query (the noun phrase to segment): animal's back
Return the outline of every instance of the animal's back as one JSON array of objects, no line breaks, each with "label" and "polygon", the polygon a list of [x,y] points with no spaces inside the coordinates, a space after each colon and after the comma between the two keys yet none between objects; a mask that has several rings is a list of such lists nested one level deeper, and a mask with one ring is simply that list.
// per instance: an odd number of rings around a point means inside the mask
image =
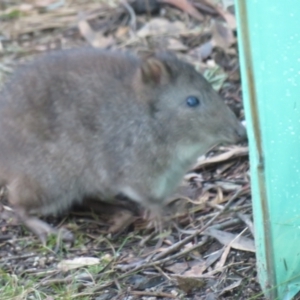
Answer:
[{"label": "animal's back", "polygon": [[51,54],[24,67],[19,71],[2,93],[0,102],[2,106],[0,113],[0,166],[6,180],[24,181],[24,176],[29,177],[40,194],[40,200],[30,202],[33,210],[38,210],[40,205],[44,212],[51,213],[58,208],[50,209],[45,203],[52,204],[52,200],[60,197],[61,208],[69,206],[74,199],[81,200],[86,193],[96,193],[100,190],[110,189],[108,185],[119,172],[125,168],[132,154],[122,151],[130,144],[139,127],[139,123],[145,122],[142,103],[137,103],[130,84],[138,63],[136,57],[126,54],[115,54],[99,50],[85,49]]}]

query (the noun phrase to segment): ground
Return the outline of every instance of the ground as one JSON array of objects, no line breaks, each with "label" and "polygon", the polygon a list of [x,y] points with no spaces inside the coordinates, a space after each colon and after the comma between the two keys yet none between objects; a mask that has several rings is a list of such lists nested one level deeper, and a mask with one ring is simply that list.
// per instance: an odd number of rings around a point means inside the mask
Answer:
[{"label": "ground", "polygon": [[[148,299],[264,299],[257,281],[247,143],[228,147],[219,147],[198,160],[191,172],[187,174],[182,184],[183,196],[172,204],[179,209],[165,216],[160,230],[143,219],[137,219],[124,231],[118,234],[109,234],[109,221],[98,216],[76,212],[62,218],[48,218],[48,222],[59,228],[64,226],[75,234],[75,243],[62,243],[55,237],[50,237],[45,247],[37,238],[11,217],[11,208],[8,203],[3,202],[0,213],[0,292],[2,300],[9,299]],[[3,0],[0,4],[0,83],[5,82],[19,62],[32,59],[48,50],[71,48],[90,45],[94,47],[128,49],[135,51],[160,49],[173,51],[181,58],[193,64],[209,80],[240,119],[244,120],[237,50],[235,17],[232,1],[197,0],[190,2],[183,0],[166,0],[145,2],[141,0],[131,1],[30,0],[26,1]],[[118,219],[111,216],[113,223]]]}]

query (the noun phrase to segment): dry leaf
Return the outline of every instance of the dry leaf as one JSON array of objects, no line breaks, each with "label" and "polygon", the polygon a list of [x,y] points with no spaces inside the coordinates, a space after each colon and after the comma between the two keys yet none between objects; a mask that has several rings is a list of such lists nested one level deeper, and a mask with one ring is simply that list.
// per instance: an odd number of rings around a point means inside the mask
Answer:
[{"label": "dry leaf", "polygon": [[[187,185],[189,185],[189,181],[192,180],[199,182],[202,182],[203,181],[203,177],[202,174],[201,174],[194,172],[189,172],[191,173],[187,173],[184,177],[184,182],[185,180],[184,184]],[[205,156],[203,156],[203,159],[205,159]]]},{"label": "dry leaf", "polygon": [[19,10],[22,12],[27,12],[33,10],[33,6],[27,3],[24,3],[19,6]]},{"label": "dry leaf", "polygon": [[222,248],[221,250],[219,250],[215,252],[210,254],[207,259],[206,262],[206,266],[207,268],[211,266],[214,263],[222,256],[223,250]]},{"label": "dry leaf", "polygon": [[108,232],[111,233],[119,233],[126,228],[137,218],[133,216],[133,213],[128,210],[119,208],[120,209],[115,212],[109,220],[112,225],[108,228]]},{"label": "dry leaf", "polygon": [[216,266],[216,269],[218,269],[222,268],[225,264],[227,258],[230,252],[230,250],[232,246],[232,245],[235,241],[239,239],[246,230],[246,228],[238,235],[226,246],[223,254],[222,255],[221,259]]},{"label": "dry leaf", "polygon": [[198,278],[202,277],[203,272],[215,262],[221,255],[222,251],[220,250],[210,255],[206,261],[202,261],[196,260],[198,261],[192,261],[187,264],[186,262],[180,263],[176,263],[170,266],[166,267],[167,270],[171,271],[176,274],[181,274],[180,277],[191,278]]},{"label": "dry leaf", "polygon": [[205,280],[197,278],[181,276],[176,276],[175,278],[177,279],[178,285],[180,289],[187,293],[189,293],[194,290],[197,289],[202,289],[206,284]]},{"label": "dry leaf", "polygon": [[[214,10],[214,12],[219,14],[227,23],[229,28],[231,29],[235,29],[236,27],[236,21],[235,16],[228,11],[227,12],[227,7],[233,5],[234,3],[234,1],[230,1],[230,3],[226,3],[225,8],[223,8],[221,4],[217,5],[210,0],[201,0],[201,4],[203,4],[209,8],[211,14]],[[199,4],[196,6],[200,6],[200,2]],[[223,0],[223,4],[224,6],[224,2]]]},{"label": "dry leaf", "polygon": [[184,51],[188,50],[188,47],[183,44],[177,39],[173,38],[169,38],[167,41],[168,46],[167,47],[168,50],[177,51]]},{"label": "dry leaf", "polygon": [[217,294],[214,292],[210,292],[210,291],[209,289],[206,293],[205,298],[201,297],[202,296],[197,297],[197,296],[192,299],[194,300],[219,300],[218,294]]},{"label": "dry leaf", "polygon": [[215,184],[217,187],[221,187],[223,189],[221,190],[228,191],[235,191],[242,188],[242,185],[236,184],[230,182],[216,181]]},{"label": "dry leaf", "polygon": [[209,14],[217,14],[217,11],[215,3],[211,3],[211,1],[207,0],[193,0],[193,5],[202,11]]},{"label": "dry leaf", "polygon": [[136,14],[143,14],[154,15],[159,12],[160,6],[161,8],[161,2],[160,4],[159,0],[129,0],[128,3],[133,9],[134,10]]},{"label": "dry leaf", "polygon": [[192,266],[190,269],[185,272],[184,273],[182,276],[187,277],[200,277],[207,268],[206,262],[204,261],[199,261],[198,260],[197,265]]},{"label": "dry leaf", "polygon": [[241,236],[237,237],[237,235],[235,234],[230,233],[218,230],[211,228],[207,228],[209,229],[205,230],[204,234],[211,236],[217,239],[220,243],[224,245],[229,245],[229,243],[231,247],[235,249],[244,251],[253,252],[255,253],[255,247],[254,240]]},{"label": "dry leaf", "polygon": [[35,6],[41,8],[48,10],[52,10],[56,9],[65,5],[65,0],[35,0],[37,1],[32,1]]},{"label": "dry leaf", "polygon": [[203,21],[204,19],[203,15],[187,0],[160,0],[160,2],[170,4],[187,13],[199,21]]},{"label": "dry leaf", "polygon": [[184,23],[179,21],[171,22],[163,18],[153,18],[144,26],[137,32],[137,36],[141,38],[145,38],[149,36],[167,35],[170,36],[174,35],[177,36],[181,33],[185,31],[186,31],[186,27]]},{"label": "dry leaf", "polygon": [[127,26],[122,26],[118,28],[115,34],[115,37],[119,39],[123,39],[126,38],[126,37],[129,32],[130,28]]},{"label": "dry leaf", "polygon": [[231,244],[230,244],[226,246],[224,250],[220,260],[216,265],[215,269],[219,269],[223,267],[224,266],[228,256],[230,252],[231,246]]},{"label": "dry leaf", "polygon": [[234,5],[235,3],[235,1],[233,0],[222,0],[222,2],[224,9],[228,10],[227,9],[227,8]]},{"label": "dry leaf", "polygon": [[208,69],[207,69],[203,72],[203,76],[207,79],[214,89],[214,90],[219,91],[223,85],[226,80],[228,76],[228,74],[219,66],[218,66],[215,65]]},{"label": "dry leaf", "polygon": [[201,160],[199,159],[194,169],[195,170],[202,168],[205,166],[212,164],[223,162],[227,160],[231,159],[235,157],[243,156],[247,156],[248,154],[248,147],[233,147],[232,149],[226,152],[219,155],[213,157],[205,158],[202,157]]},{"label": "dry leaf", "polygon": [[114,40],[112,36],[105,37],[101,34],[103,33],[93,31],[91,27],[87,21],[86,20],[82,20],[78,22],[78,27],[81,34],[93,47],[98,48],[106,48],[114,43]]},{"label": "dry leaf", "polygon": [[225,293],[229,291],[231,291],[236,288],[239,287],[242,282],[242,279],[239,279],[235,281],[235,282],[228,286],[223,289],[219,295],[220,296]]},{"label": "dry leaf", "polygon": [[227,23],[229,28],[232,30],[236,29],[236,20],[235,16],[225,9],[223,9],[219,4],[216,8],[217,12],[222,16]]},{"label": "dry leaf", "polygon": [[212,37],[215,45],[221,48],[225,48],[224,49],[228,48],[235,42],[235,38],[231,29],[224,23],[217,21],[212,20],[212,29],[211,27],[212,33]]},{"label": "dry leaf", "polygon": [[175,263],[171,265],[165,267],[165,269],[169,271],[174,273],[175,274],[179,274],[177,275],[181,274],[189,268],[189,266],[186,262],[183,262],[179,263]]},{"label": "dry leaf", "polygon": [[100,259],[99,258],[91,257],[79,257],[69,260],[62,260],[57,266],[58,269],[64,272],[74,269],[80,268],[85,266],[96,265],[100,263]]},{"label": "dry leaf", "polygon": [[216,190],[217,188],[217,193],[214,199],[213,198],[210,202],[211,205],[216,206],[222,203],[227,201],[229,199],[224,197],[222,189],[220,187],[216,187],[215,185]]},{"label": "dry leaf", "polygon": [[213,40],[210,40],[205,43],[201,45],[201,46],[194,49],[189,53],[192,55],[198,57],[202,60],[204,60],[208,58],[212,53],[213,47],[214,49],[214,44]]},{"label": "dry leaf", "polygon": [[253,223],[250,218],[250,215],[243,214],[239,212],[238,211],[237,216],[245,223],[252,234],[252,236],[255,236],[254,230],[254,226]]}]

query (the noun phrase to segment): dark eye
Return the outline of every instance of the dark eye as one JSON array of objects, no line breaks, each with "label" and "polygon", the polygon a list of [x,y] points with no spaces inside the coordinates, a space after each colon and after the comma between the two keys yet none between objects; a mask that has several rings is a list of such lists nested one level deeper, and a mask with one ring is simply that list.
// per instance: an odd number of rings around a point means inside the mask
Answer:
[{"label": "dark eye", "polygon": [[193,96],[189,96],[186,100],[187,105],[191,107],[195,107],[199,105],[200,103],[199,99],[197,97]]}]

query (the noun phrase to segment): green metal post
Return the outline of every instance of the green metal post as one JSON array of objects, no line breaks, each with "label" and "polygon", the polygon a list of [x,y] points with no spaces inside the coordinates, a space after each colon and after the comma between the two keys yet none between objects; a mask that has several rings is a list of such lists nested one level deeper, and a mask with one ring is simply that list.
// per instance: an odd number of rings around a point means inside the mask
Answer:
[{"label": "green metal post", "polygon": [[238,21],[238,38],[241,67],[243,93],[249,142],[251,173],[252,194],[255,228],[258,274],[261,285],[268,299],[291,299],[300,291],[300,1],[290,0],[281,1],[255,0],[236,0],[236,13]]}]

